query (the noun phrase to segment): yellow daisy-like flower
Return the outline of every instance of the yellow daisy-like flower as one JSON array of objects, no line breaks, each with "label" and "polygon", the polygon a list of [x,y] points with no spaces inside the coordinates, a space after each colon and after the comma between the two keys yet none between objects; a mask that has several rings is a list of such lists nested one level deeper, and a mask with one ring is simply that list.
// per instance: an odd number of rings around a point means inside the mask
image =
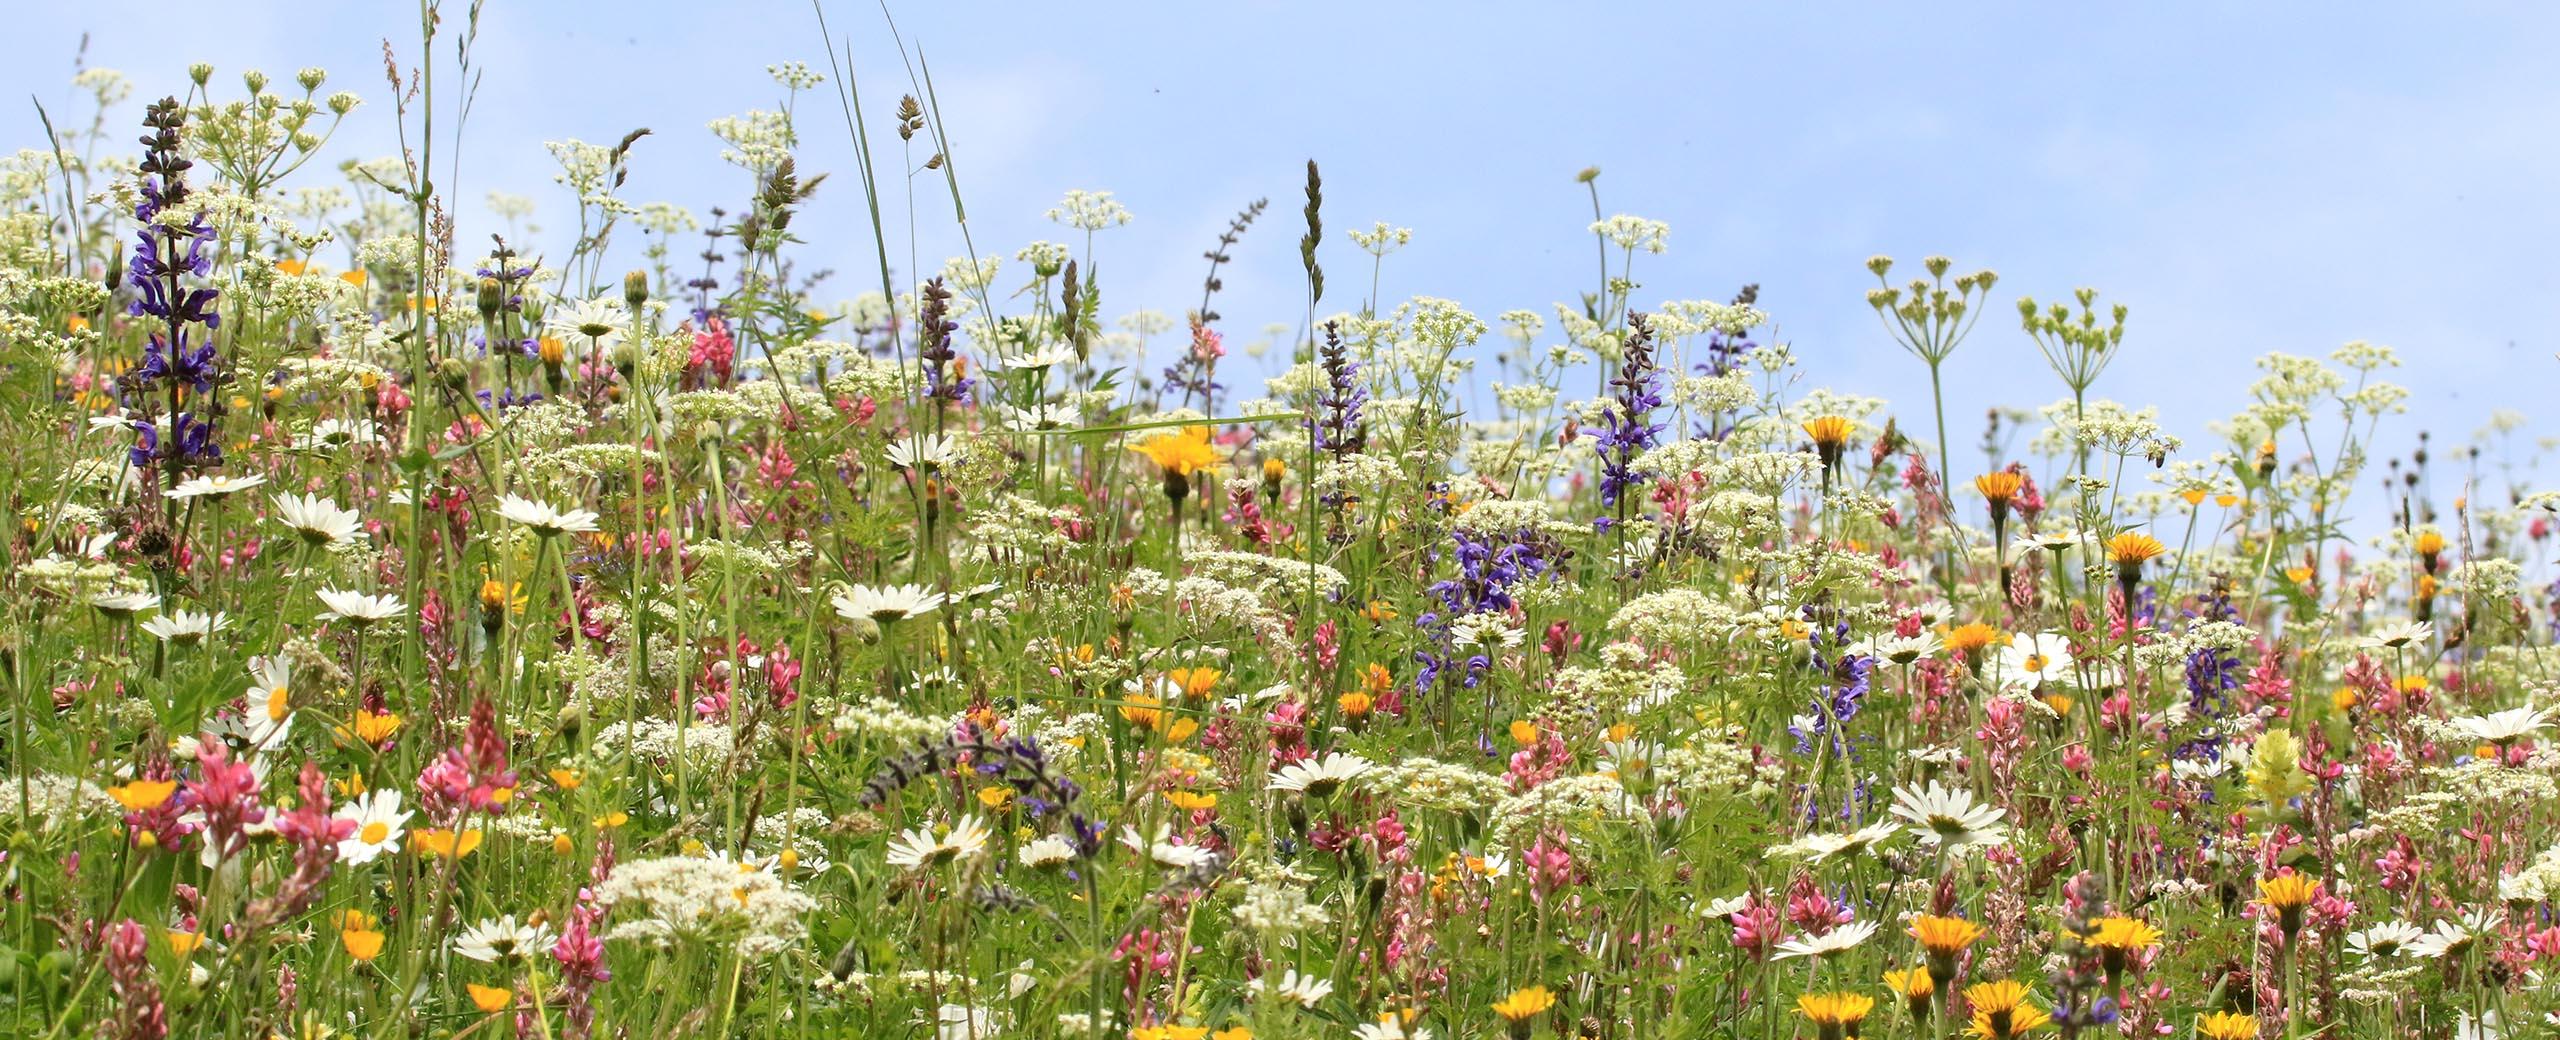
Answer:
[{"label": "yellow daisy-like flower", "polygon": [[1920,915],[1912,921],[1908,933],[1919,942],[1931,960],[1933,975],[1949,977],[1953,975],[1952,962],[1984,934],[1981,926],[1963,918],[1933,915]]},{"label": "yellow daisy-like flower", "polygon": [[2278,912],[2280,925],[2288,937],[2299,930],[2305,909],[2322,891],[2322,882],[2294,871],[2288,870],[2273,877],[2258,879],[2258,905]]},{"label": "yellow daisy-like flower", "polygon": [[2127,531],[2110,538],[2106,546],[2109,557],[2119,569],[2138,568],[2144,563],[2165,553],[2166,547],[2156,538],[2146,533],[2137,531]]},{"label": "yellow daisy-like flower", "polygon": [[2257,1020],[2252,1016],[2226,1011],[2219,1011],[2197,1017],[2195,1029],[2197,1036],[2206,1040],[2254,1040],[2258,1033],[2259,1027]]},{"label": "yellow daisy-like flower", "polygon": [[1886,988],[1901,997],[1909,1011],[1915,1019],[1925,1018],[1934,997],[1937,981],[1924,965],[1904,970],[1891,970],[1884,973],[1883,982]]},{"label": "yellow daisy-like flower", "polygon": [[2140,950],[2158,946],[2163,938],[2161,930],[2140,919],[2116,916],[2099,918],[2095,923],[2095,929],[2087,941],[2092,945],[2105,949]]},{"label": "yellow daisy-like flower", "polygon": [[2120,973],[2137,953],[2160,945],[2163,935],[2161,930],[2142,920],[2128,917],[2113,916],[2099,918],[2086,942],[2100,950],[2102,966],[2111,974]]},{"label": "yellow daisy-like flower", "polygon": [[1532,1018],[1552,1008],[1557,1001],[1554,992],[1542,985],[1533,985],[1515,991],[1491,1006],[1495,1013],[1516,1027],[1523,1026]]},{"label": "yellow daisy-like flower", "polygon": [[1168,670],[1166,678],[1171,685],[1179,689],[1186,698],[1194,700],[1205,699],[1214,689],[1222,674],[1218,669],[1203,667],[1191,668],[1176,668]]},{"label": "yellow daisy-like flower", "polygon": [[1817,993],[1801,994],[1797,1000],[1799,1013],[1815,1026],[1822,1037],[1835,1039],[1858,1026],[1871,1011],[1875,1003],[1871,997],[1851,992]]},{"label": "yellow daisy-like flower", "polygon": [[1143,455],[1171,476],[1187,478],[1200,471],[1214,469],[1223,462],[1223,456],[1213,443],[1211,426],[1199,424],[1148,437],[1131,446],[1131,450]]},{"label": "yellow daisy-like flower", "polygon": [[2021,474],[2005,471],[1998,471],[1979,475],[1974,482],[1975,487],[1991,504],[1995,518],[2004,513],[2011,500],[2023,488],[2024,480]]},{"label": "yellow daisy-like flower", "polygon": [[1977,984],[1966,989],[1964,995],[1971,1010],[1971,1033],[1986,1040],[2006,1040],[2042,1027],[2050,1022],[2050,1013],[2027,1001],[2028,991],[2023,984],[2014,980],[2002,980]]},{"label": "yellow daisy-like flower", "polygon": [[1979,622],[1973,622],[1958,626],[1948,632],[1943,641],[1950,653],[1969,659],[2000,640],[2000,633],[1994,626]]},{"label": "yellow daisy-like flower", "polygon": [[1820,450],[1836,453],[1844,447],[1853,429],[1852,420],[1836,415],[1824,415],[1802,423],[1802,428]]}]

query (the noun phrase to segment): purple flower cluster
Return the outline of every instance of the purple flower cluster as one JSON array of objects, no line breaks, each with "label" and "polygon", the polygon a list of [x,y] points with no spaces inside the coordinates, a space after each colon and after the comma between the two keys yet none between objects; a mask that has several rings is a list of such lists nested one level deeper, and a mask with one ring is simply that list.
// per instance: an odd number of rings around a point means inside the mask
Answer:
[{"label": "purple flower cluster", "polygon": [[919,357],[925,369],[928,399],[958,402],[968,398],[973,380],[952,371],[957,352],[954,339],[959,325],[948,316],[952,294],[939,276],[923,285],[919,317],[920,327]]},{"label": "purple flower cluster", "polygon": [[1366,433],[1360,416],[1369,395],[1356,381],[1359,363],[1349,358],[1347,348],[1340,338],[1337,322],[1327,321],[1324,328],[1326,342],[1319,354],[1320,366],[1326,377],[1326,388],[1317,398],[1315,415],[1308,420],[1316,449],[1338,458],[1365,449]]},{"label": "purple flower cluster", "polygon": [[[1454,619],[1471,614],[1509,611],[1516,605],[1510,589],[1552,570],[1546,548],[1529,531],[1521,531],[1499,544],[1483,540],[1462,528],[1451,533],[1455,548],[1449,555],[1458,566],[1457,576],[1433,584],[1428,591],[1441,602],[1442,609],[1424,613],[1416,619],[1417,626],[1433,634],[1433,645],[1417,652],[1417,691],[1429,691],[1442,671],[1454,662],[1455,651],[1451,644]],[[1464,686],[1476,687],[1492,660],[1484,654],[1471,655],[1465,662]]]},{"label": "purple flower cluster", "polygon": [[1644,451],[1654,446],[1665,425],[1648,421],[1653,410],[1663,404],[1657,389],[1660,373],[1653,354],[1654,345],[1646,315],[1631,315],[1620,372],[1610,383],[1613,390],[1611,404],[1603,411],[1602,426],[1595,438],[1601,466],[1600,497],[1603,505],[1616,506],[1624,492],[1644,479],[1631,470],[1632,462]]},{"label": "purple flower cluster", "polygon": [[146,151],[139,167],[142,197],[134,214],[143,225],[126,279],[137,294],[127,310],[133,317],[156,319],[160,327],[150,331],[144,359],[125,379],[129,391],[165,390],[168,437],[163,440],[160,424],[143,419],[134,422],[139,438],[129,457],[137,469],[161,465],[170,484],[189,468],[218,464],[222,457],[211,414],[200,416],[185,410],[186,394],[208,399],[221,371],[211,334],[219,328],[218,290],[187,284],[187,277],[209,275],[214,231],[199,211],[177,224],[169,215],[181,212],[190,195],[184,174],[193,164],[182,153],[180,134],[186,115],[175,98],[165,98],[150,107],[143,122],[152,131],[141,139]]},{"label": "purple flower cluster", "polygon": [[[1796,753],[1811,754],[1816,738],[1824,740],[1833,754],[1848,758],[1853,752],[1844,732],[1846,724],[1858,714],[1870,689],[1875,660],[1872,656],[1845,652],[1851,627],[1844,621],[1831,626],[1828,636],[1818,624],[1808,640],[1812,669],[1827,676],[1829,681],[1816,691],[1805,715],[1787,729],[1797,740]],[[1804,610],[1809,620],[1813,620],[1814,608]]]}]

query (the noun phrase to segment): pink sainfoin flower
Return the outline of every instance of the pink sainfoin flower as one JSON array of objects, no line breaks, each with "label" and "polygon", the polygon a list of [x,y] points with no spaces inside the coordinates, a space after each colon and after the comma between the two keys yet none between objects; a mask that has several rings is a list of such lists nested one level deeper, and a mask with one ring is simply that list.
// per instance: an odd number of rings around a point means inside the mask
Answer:
[{"label": "pink sainfoin flower", "polygon": [[574,1040],[582,1040],[591,1034],[594,1015],[592,995],[596,985],[613,978],[606,966],[603,942],[592,930],[599,914],[583,901],[572,909],[569,922],[551,952],[560,969],[559,994],[563,1003],[564,1035]]},{"label": "pink sainfoin flower", "polygon": [[219,738],[209,734],[200,737],[199,764],[201,778],[187,785],[187,800],[200,818],[206,843],[203,858],[210,865],[219,863],[246,847],[249,828],[264,821],[267,812],[258,803],[260,785],[255,769],[246,762],[234,762]]},{"label": "pink sainfoin flower", "polygon": [[110,1035],[123,1040],[158,1040],[168,1035],[167,1011],[148,959],[148,935],[140,923],[127,918],[108,928],[106,968],[117,1010],[110,1026]]},{"label": "pink sainfoin flower", "polygon": [[1762,899],[1759,893],[1753,892],[1746,897],[1743,907],[1727,917],[1735,930],[1734,943],[1740,951],[1753,960],[1766,960],[1777,944],[1786,938],[1787,929],[1780,907]]},{"label": "pink sainfoin flower", "polygon": [[357,822],[330,814],[326,778],[315,763],[306,760],[298,776],[298,805],[279,816],[274,829],[292,847],[294,870],[282,880],[275,892],[252,903],[245,919],[257,927],[279,922],[304,912],[318,896],[338,857],[338,843],[356,833]]},{"label": "pink sainfoin flower", "polygon": [[417,785],[421,793],[421,804],[430,818],[450,823],[469,812],[504,813],[518,784],[516,774],[508,765],[504,743],[496,734],[492,704],[484,698],[476,703],[461,746],[447,749],[421,773]]}]

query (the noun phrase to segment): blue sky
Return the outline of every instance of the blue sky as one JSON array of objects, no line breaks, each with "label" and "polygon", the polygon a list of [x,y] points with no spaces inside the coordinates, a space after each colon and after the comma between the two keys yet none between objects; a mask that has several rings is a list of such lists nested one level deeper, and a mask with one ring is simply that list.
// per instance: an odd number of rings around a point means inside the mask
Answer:
[{"label": "blue sky", "polygon": [[[2499,407],[2532,415],[2525,440],[2560,433],[2542,405],[2560,379],[2554,321],[2560,76],[2546,45],[2560,36],[2560,8],[2543,5],[1847,5],[1283,3],[1033,5],[899,4],[900,28],[931,60],[981,251],[1007,253],[1031,238],[1068,238],[1040,215],[1069,187],[1114,190],[1138,220],[1101,240],[1109,313],[1145,306],[1176,314],[1196,302],[1204,250],[1238,206],[1267,195],[1274,209],[1237,250],[1220,309],[1236,336],[1297,316],[1297,195],[1307,157],[1323,162],[1334,304],[1356,304],[1358,254],[1340,231],[1383,219],[1417,232],[1386,269],[1385,294],[1453,297],[1484,315],[1571,299],[1592,281],[1589,202],[1572,174],[1598,164],[1605,207],[1670,222],[1671,252],[1639,261],[1640,301],[1726,296],[1749,281],[1822,384],[1894,398],[1907,422],[1926,420],[1926,384],[1863,304],[1866,256],[1941,253],[2002,272],[1997,309],[1949,364],[1954,439],[1969,445],[1987,404],[2039,405],[2062,394],[2008,310],[2019,292],[2051,299],[2088,284],[2133,307],[2125,352],[2096,392],[2161,410],[2191,444],[2243,402],[2254,356],[2269,350],[2323,354],[2352,338],[2397,346],[2414,398],[2381,447],[2400,450],[2423,424],[2458,443]],[[703,124],[779,100],[767,63],[826,58],[807,5],[790,0],[687,4],[489,0],[479,52],[487,74],[468,138],[463,200],[500,188],[534,196],[554,228],[569,214],[540,142],[571,136],[601,142],[649,125],[626,197],[734,207],[746,188]],[[91,33],[90,61],[133,75],[143,98],[179,87],[188,60],[279,73],[319,64],[369,102],[331,149],[340,157],[385,155],[393,139],[380,58],[383,37],[414,58],[416,18],[405,3],[242,3],[47,5],[17,12],[5,96],[63,101],[76,42]],[[806,264],[838,268],[845,292],[876,280],[840,117],[828,95],[802,111],[803,170],[837,172],[804,222]],[[838,2],[829,12],[879,110],[905,85],[878,8]],[[920,208],[927,260],[957,252],[938,194]],[[0,131],[13,146],[42,143],[24,103],[0,107]]]}]

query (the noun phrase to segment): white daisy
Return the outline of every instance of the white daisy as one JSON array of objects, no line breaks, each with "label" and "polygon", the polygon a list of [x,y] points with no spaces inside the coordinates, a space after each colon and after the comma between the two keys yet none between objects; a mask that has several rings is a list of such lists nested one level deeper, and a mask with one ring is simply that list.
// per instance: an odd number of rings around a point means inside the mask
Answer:
[{"label": "white daisy", "polygon": [[2409,941],[2406,949],[2409,954],[2422,959],[2442,959],[2462,956],[2482,935],[2493,933],[2499,925],[2495,915],[2475,913],[2437,921],[2426,934]]},{"label": "white daisy", "polygon": [[2520,707],[2484,715],[2469,715],[2449,720],[2453,730],[2475,741],[2504,746],[2535,735],[2549,724],[2552,710]]},{"label": "white daisy", "polygon": [[338,843],[339,859],[350,864],[359,865],[370,862],[387,852],[398,852],[406,823],[413,814],[400,809],[401,795],[396,789],[377,789],[361,795],[332,815],[356,824],[355,832]]},{"label": "white daisy", "polygon": [[308,546],[323,547],[354,541],[363,537],[360,515],[353,510],[342,509],[332,500],[313,495],[298,496],[287,494],[272,499],[277,511],[274,519],[297,532]]},{"label": "white daisy", "polygon": [[1861,921],[1840,926],[1820,935],[1787,940],[1779,943],[1774,954],[1774,959],[1789,959],[1807,957],[1828,958],[1854,949],[1878,931],[1878,925],[1871,921]]},{"label": "white daisy", "polygon": [[466,958],[485,963],[521,961],[542,954],[556,941],[556,937],[546,925],[520,924],[512,914],[499,917],[480,921],[466,929],[453,940],[453,953]]},{"label": "white daisy", "polygon": [[1818,864],[1852,857],[1891,838],[1901,827],[1889,818],[1845,834],[1828,833],[1810,834],[1769,851],[1769,855],[1804,859],[1811,863]]},{"label": "white daisy", "polygon": [[141,591],[103,592],[92,596],[89,601],[90,605],[106,616],[121,620],[161,605],[161,598],[155,594]]},{"label": "white daisy", "polygon": [[244,698],[249,707],[239,718],[236,730],[249,748],[264,750],[279,745],[289,734],[295,717],[292,699],[293,671],[290,660],[280,655],[251,657],[248,663],[254,682],[247,690]]},{"label": "white daisy", "polygon": [[2388,958],[2407,951],[2409,947],[2420,939],[2425,933],[2415,925],[2404,921],[2393,921],[2378,924],[2349,933],[2346,937],[2347,948],[2350,953],[2363,958]]},{"label": "white daisy", "polygon": [[2411,621],[2380,627],[2359,641],[2359,645],[2366,649],[2399,649],[2428,642],[2435,633],[2430,622]]},{"label": "white daisy", "polygon": [[1048,869],[1062,865],[1072,860],[1075,854],[1075,847],[1064,838],[1050,833],[1027,843],[1017,850],[1017,859],[1023,866],[1034,869]]},{"label": "white daisy", "polygon": [[1934,634],[1925,633],[1915,636],[1885,636],[1868,641],[1865,646],[1866,652],[1895,665],[1910,665],[1921,659],[1933,656],[1942,648],[1942,641]]},{"label": "white daisy", "polygon": [[228,627],[227,615],[218,611],[210,614],[181,609],[146,620],[141,626],[144,631],[174,645],[192,646],[202,642],[205,638]]},{"label": "white daisy", "polygon": [[551,335],[583,345],[592,344],[599,349],[611,346],[629,331],[631,320],[622,300],[609,296],[597,297],[574,301],[564,306],[555,304],[545,316],[544,329]]},{"label": "white daisy", "polygon": [[1015,370],[1029,370],[1044,369],[1067,363],[1075,360],[1075,352],[1064,343],[1053,343],[1040,348],[1004,358],[1002,363],[1005,368]]},{"label": "white daisy", "polygon": [[1345,784],[1370,770],[1373,764],[1356,756],[1339,753],[1328,753],[1320,758],[1284,767],[1268,783],[1268,789],[1300,792],[1307,798],[1325,798]]},{"label": "white daisy", "polygon": [[985,823],[976,814],[969,814],[953,823],[947,833],[937,837],[929,824],[905,830],[887,848],[887,862],[892,866],[914,868],[938,864],[955,859],[976,857],[986,848],[990,833]]},{"label": "white daisy", "polygon": [[883,624],[930,613],[945,604],[940,594],[921,584],[905,584],[876,587],[859,585],[845,587],[831,599],[839,615],[848,619],[869,619]]},{"label": "white daisy", "polygon": [[1266,975],[1249,981],[1247,985],[1248,990],[1257,995],[1274,995],[1307,1008],[1312,1008],[1335,989],[1329,981],[1313,975],[1301,975],[1296,969],[1290,968],[1275,982]]},{"label": "white daisy", "polygon": [[1910,822],[1909,832],[1925,844],[1943,846],[1952,851],[1975,845],[1998,845],[2006,842],[2005,812],[1996,807],[1975,804],[1970,790],[1950,789],[1933,780],[1924,788],[1896,787],[1891,814]]},{"label": "white daisy", "polygon": [[208,497],[217,501],[230,495],[263,485],[267,480],[262,474],[237,477],[224,474],[208,474],[190,478],[168,492],[167,497],[174,499],[189,499],[197,497]]},{"label": "white daisy", "polygon": [[343,620],[355,627],[362,628],[377,622],[398,617],[405,611],[405,606],[397,596],[367,594],[361,592],[321,588],[316,594],[327,609],[320,616],[320,620]]},{"label": "white daisy", "polygon": [[502,517],[530,528],[539,536],[547,538],[566,533],[597,532],[599,516],[596,512],[583,509],[559,510],[549,505],[508,494],[501,498],[498,511]]},{"label": "white daisy", "polygon": [[933,470],[945,467],[957,456],[957,444],[951,437],[938,434],[913,434],[888,444],[887,459],[896,468],[907,470],[923,469]]},{"label": "white daisy", "polygon": [[1005,427],[1018,432],[1074,428],[1078,414],[1068,406],[1053,404],[1039,404],[1024,408],[1006,406],[1003,412]]},{"label": "white daisy", "polygon": [[2066,638],[2058,633],[2019,633],[1988,662],[1988,678],[1997,685],[2036,690],[2049,680],[2057,680],[2071,673],[2074,662]]},{"label": "white daisy", "polygon": [[1406,1029],[1403,1018],[1391,1012],[1354,1028],[1354,1040],[1430,1040],[1432,1033],[1427,1029]]},{"label": "white daisy", "polygon": [[1142,835],[1132,826],[1124,826],[1119,839],[1121,843],[1136,852],[1146,855],[1159,865],[1179,869],[1189,869],[1213,862],[1216,854],[1208,849],[1193,845],[1177,844],[1171,840],[1170,824],[1159,824],[1152,840]]}]

